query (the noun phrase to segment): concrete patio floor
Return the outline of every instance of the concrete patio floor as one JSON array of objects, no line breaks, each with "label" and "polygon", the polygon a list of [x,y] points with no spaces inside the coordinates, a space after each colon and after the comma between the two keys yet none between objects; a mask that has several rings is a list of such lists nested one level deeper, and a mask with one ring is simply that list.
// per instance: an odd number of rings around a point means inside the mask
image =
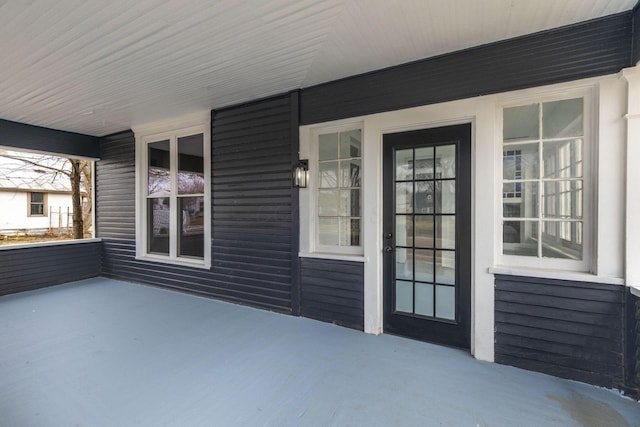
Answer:
[{"label": "concrete patio floor", "polygon": [[374,336],[312,320],[282,315],[170,291],[102,278],[97,278],[0,298],[0,426],[396,426],[640,426],[640,404],[609,390],[505,366],[477,361],[465,352],[389,335]]}]

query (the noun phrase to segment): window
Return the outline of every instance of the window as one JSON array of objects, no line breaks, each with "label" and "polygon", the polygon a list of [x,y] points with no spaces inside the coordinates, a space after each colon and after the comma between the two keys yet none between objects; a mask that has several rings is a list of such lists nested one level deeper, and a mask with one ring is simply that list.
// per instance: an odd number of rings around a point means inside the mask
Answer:
[{"label": "window", "polygon": [[138,257],[173,263],[192,265],[208,266],[210,262],[210,188],[209,133],[207,127],[200,126],[155,135],[139,137],[138,152],[139,173],[141,184],[138,208],[138,224],[140,231],[137,246]]},{"label": "window", "polygon": [[316,249],[323,252],[356,253],[362,253],[361,218],[362,195],[361,186],[362,160],[362,152],[361,129],[355,129],[351,128],[337,131],[317,134],[316,144],[317,166],[317,188],[316,205],[317,209],[316,218]]},{"label": "window", "polygon": [[47,216],[46,205],[46,194],[41,192],[32,192],[28,193],[29,197],[29,207],[28,205],[29,216]]},{"label": "window", "polygon": [[566,260],[584,265],[588,257],[588,246],[585,238],[588,227],[586,203],[588,194],[586,160],[588,151],[585,100],[584,96],[568,99],[554,100],[503,108],[502,151],[502,254],[508,256]]}]

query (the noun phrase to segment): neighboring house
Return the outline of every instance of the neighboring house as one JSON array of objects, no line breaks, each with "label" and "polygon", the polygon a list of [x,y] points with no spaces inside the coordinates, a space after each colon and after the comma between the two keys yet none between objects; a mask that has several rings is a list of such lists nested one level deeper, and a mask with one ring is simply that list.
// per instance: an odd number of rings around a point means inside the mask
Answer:
[{"label": "neighboring house", "polygon": [[[640,203],[636,189],[640,173],[640,6],[619,13],[551,30],[469,48],[379,70],[309,86],[294,87],[277,95],[131,127],[108,135],[95,131],[90,136],[1,121],[2,144],[96,158],[96,238],[84,244],[20,250],[10,261],[35,274],[0,283],[0,294],[98,275],[154,285],[343,325],[373,334],[390,333],[463,348],[475,357],[639,394],[640,388]],[[307,160],[310,184],[305,188],[292,187],[292,169]],[[160,170],[169,184],[151,189]],[[274,74],[271,80],[257,76],[246,85],[277,80]],[[113,104],[115,119],[129,111]],[[126,59],[126,55],[117,60],[117,70],[126,69]],[[43,258],[54,261],[37,271]],[[151,66],[158,81],[166,77]],[[68,269],[71,258],[80,268]],[[318,59],[310,71],[325,64]],[[0,251],[0,262],[11,255]]]},{"label": "neighboring house", "polygon": [[48,233],[66,233],[72,225],[72,195],[69,179],[66,175],[49,173],[42,168],[25,164],[18,160],[13,160],[0,156],[0,235],[11,235],[21,233],[36,235]]}]

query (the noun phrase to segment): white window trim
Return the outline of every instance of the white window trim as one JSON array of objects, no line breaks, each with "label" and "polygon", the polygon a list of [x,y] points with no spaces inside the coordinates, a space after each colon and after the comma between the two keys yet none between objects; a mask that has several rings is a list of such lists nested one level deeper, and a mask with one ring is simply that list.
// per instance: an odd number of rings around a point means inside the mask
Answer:
[{"label": "white window trim", "polygon": [[[173,120],[142,125],[133,128],[136,138],[135,160],[136,164],[136,212],[136,259],[176,265],[209,269],[211,265],[211,159],[210,112],[208,111],[177,118]],[[203,133],[203,147],[205,186],[204,193],[204,256],[202,260],[183,257],[178,257],[171,248],[169,256],[147,253],[146,200],[146,173],[148,161],[148,155],[147,144],[166,139],[172,140],[182,136],[193,135],[193,134]],[[177,242],[177,231],[175,227],[170,228],[170,242]],[[170,214],[174,223],[173,217],[177,214],[172,210]]]},{"label": "white window trim", "polygon": [[[309,150],[308,154],[309,164],[309,181],[307,189],[308,199],[308,245],[301,244],[301,257],[308,257],[332,259],[355,260],[362,261],[365,247],[364,220],[365,180],[366,169],[364,165],[364,154],[365,150],[363,122],[359,121],[313,127],[309,129]],[[332,246],[320,245],[318,241],[319,228],[318,213],[318,173],[319,157],[318,153],[319,135],[328,133],[349,131],[360,128],[362,137],[361,148],[361,177],[360,181],[361,203],[361,211],[360,246]]]},{"label": "white window trim", "polygon": [[[591,273],[595,273],[596,238],[597,234],[596,226],[597,194],[597,129],[598,125],[597,106],[597,88],[593,85],[583,87],[532,94],[516,98],[506,99],[496,104],[497,108],[496,112],[497,122],[495,139],[496,185],[496,220],[494,228],[495,232],[495,253],[496,267],[502,267],[545,270]],[[584,182],[583,209],[583,260],[544,258],[503,254],[502,204],[503,154],[503,112],[504,108],[536,103],[555,101],[582,97],[584,101],[584,146],[584,159],[583,176]]]}]

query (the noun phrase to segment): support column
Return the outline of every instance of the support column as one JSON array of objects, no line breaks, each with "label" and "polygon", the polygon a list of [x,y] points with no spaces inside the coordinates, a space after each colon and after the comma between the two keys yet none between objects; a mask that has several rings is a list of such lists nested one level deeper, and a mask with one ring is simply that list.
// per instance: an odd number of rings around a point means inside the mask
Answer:
[{"label": "support column", "polygon": [[627,122],[626,157],[626,206],[625,257],[625,283],[635,295],[640,296],[640,65],[622,70],[622,76],[627,80],[627,112],[625,116]]}]

